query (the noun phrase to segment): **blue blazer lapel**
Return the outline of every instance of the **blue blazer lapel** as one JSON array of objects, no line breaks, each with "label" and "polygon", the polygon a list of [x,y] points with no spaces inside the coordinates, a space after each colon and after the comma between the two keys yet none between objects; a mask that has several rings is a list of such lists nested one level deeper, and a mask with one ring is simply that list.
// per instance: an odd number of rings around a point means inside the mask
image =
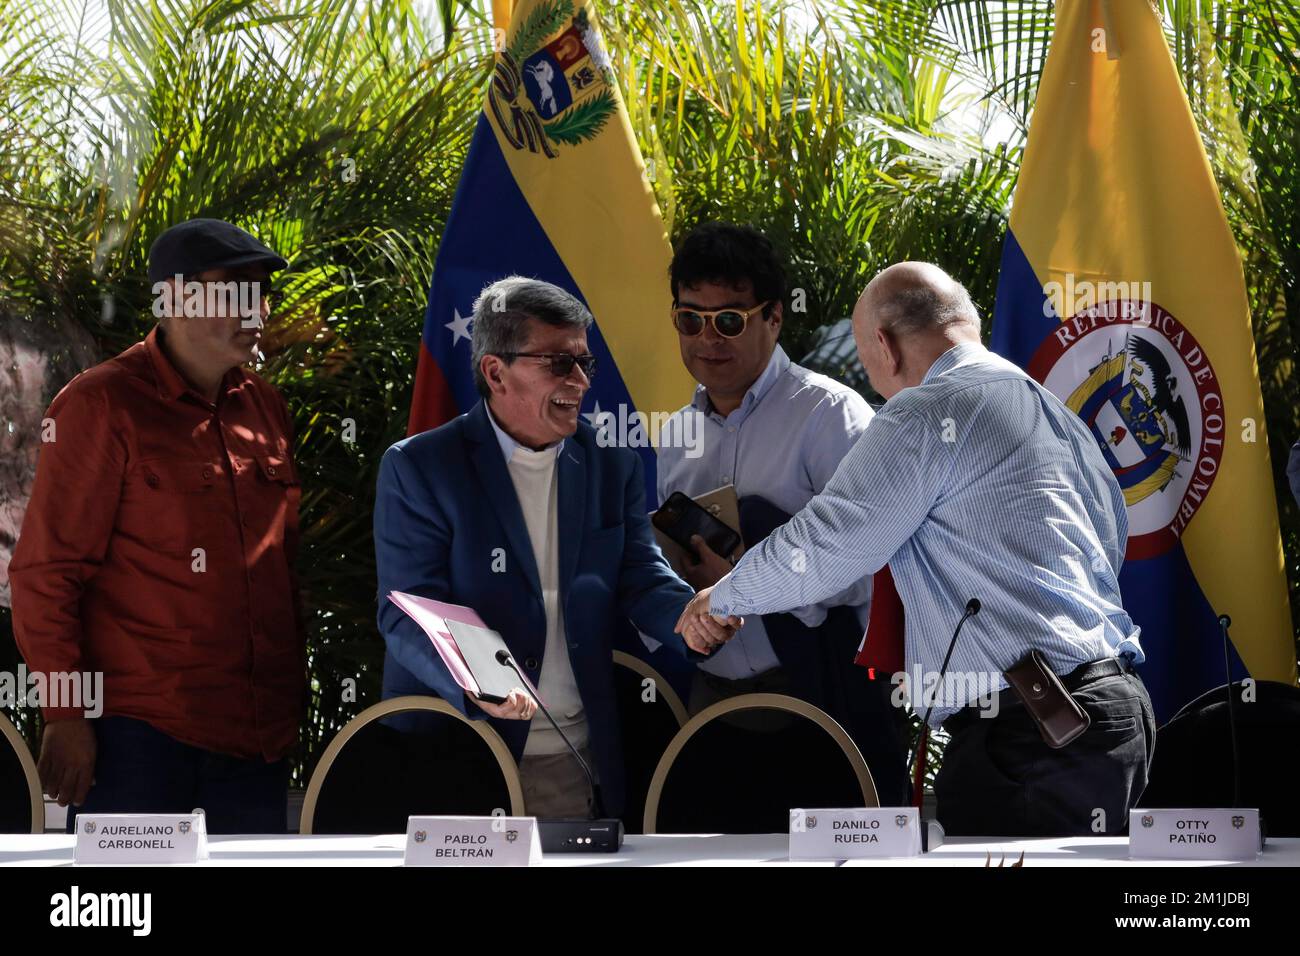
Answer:
[{"label": "blue blazer lapel", "polygon": [[536,595],[542,597],[539,573],[522,511],[516,491],[488,416],[485,403],[481,400],[467,415],[466,436],[471,445],[471,459],[482,485],[482,490],[504,531],[514,557]]},{"label": "blue blazer lapel", "polygon": [[557,467],[558,492],[557,497],[557,533],[559,537],[560,588],[562,595],[567,596],[570,582],[576,572],[579,554],[587,530],[585,526],[586,498],[586,451],[573,437],[566,439],[560,452]]}]

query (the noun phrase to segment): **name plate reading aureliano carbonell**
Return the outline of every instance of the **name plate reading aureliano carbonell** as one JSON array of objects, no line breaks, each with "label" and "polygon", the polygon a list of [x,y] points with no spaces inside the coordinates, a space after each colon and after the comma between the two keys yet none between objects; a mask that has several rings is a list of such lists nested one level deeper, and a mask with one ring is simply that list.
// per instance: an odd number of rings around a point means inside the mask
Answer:
[{"label": "name plate reading aureliano carbonell", "polygon": [[106,814],[82,813],[77,816],[74,861],[79,864],[134,864],[195,863],[208,857],[204,814],[201,810],[187,814]]}]

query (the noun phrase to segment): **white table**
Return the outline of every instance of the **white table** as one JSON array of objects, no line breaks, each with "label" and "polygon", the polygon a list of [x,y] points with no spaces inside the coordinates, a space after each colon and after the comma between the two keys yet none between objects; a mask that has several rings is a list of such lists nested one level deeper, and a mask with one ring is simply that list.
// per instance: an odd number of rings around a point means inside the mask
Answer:
[{"label": "white table", "polygon": [[[1203,861],[1155,861],[1129,860],[1127,838],[1071,838],[1041,839],[953,838],[931,854],[908,860],[848,861],[847,866],[984,866],[991,855],[992,866],[1012,864],[1024,852],[1026,867],[1057,866],[1149,867],[1154,866],[1300,866],[1300,839],[1272,839],[1254,863]],[[787,859],[787,835],[738,835],[628,836],[619,854],[553,854],[546,857],[543,866],[831,866],[834,862],[792,863]],[[214,836],[209,838],[210,858],[203,866],[398,866],[403,858],[404,836],[292,836]],[[73,836],[64,834],[0,835],[0,867],[69,865],[73,858]]]}]

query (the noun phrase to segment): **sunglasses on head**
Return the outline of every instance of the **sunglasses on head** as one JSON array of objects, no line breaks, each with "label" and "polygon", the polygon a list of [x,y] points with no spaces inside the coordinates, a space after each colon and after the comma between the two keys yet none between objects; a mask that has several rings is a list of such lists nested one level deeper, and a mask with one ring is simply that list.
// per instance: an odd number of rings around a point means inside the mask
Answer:
[{"label": "sunglasses on head", "polygon": [[703,310],[691,308],[674,307],[671,312],[674,326],[683,335],[691,337],[702,334],[707,324],[711,321],[715,331],[724,338],[735,338],[743,333],[750,318],[765,309],[772,303],[770,299],[747,310],[730,308],[717,310]]},{"label": "sunglasses on head", "polygon": [[556,377],[564,378],[570,375],[575,365],[579,367],[587,378],[593,378],[596,364],[596,357],[592,354],[575,355],[563,352],[503,352],[495,354],[504,359],[512,360],[516,358],[525,357],[545,359],[549,361],[549,370]]}]

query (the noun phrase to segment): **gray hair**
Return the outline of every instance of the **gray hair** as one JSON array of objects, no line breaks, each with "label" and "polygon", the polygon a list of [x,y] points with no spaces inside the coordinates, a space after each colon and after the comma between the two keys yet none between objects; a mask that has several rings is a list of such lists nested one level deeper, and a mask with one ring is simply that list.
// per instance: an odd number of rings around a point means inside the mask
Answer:
[{"label": "gray hair", "polygon": [[954,280],[949,291],[945,293],[928,284],[903,288],[883,298],[878,307],[881,328],[899,337],[921,332],[938,331],[951,325],[970,324],[977,330],[981,327],[978,311],[965,288]]},{"label": "gray hair", "polygon": [[[532,318],[552,326],[587,330],[594,320],[583,303],[565,290],[551,283],[514,275],[494,282],[485,287],[474,302],[472,316],[472,360],[475,385],[480,395],[486,398],[491,393],[481,370],[481,360],[487,355],[500,355],[521,350],[526,340],[526,320]],[[506,358],[507,365],[514,359]]]}]

